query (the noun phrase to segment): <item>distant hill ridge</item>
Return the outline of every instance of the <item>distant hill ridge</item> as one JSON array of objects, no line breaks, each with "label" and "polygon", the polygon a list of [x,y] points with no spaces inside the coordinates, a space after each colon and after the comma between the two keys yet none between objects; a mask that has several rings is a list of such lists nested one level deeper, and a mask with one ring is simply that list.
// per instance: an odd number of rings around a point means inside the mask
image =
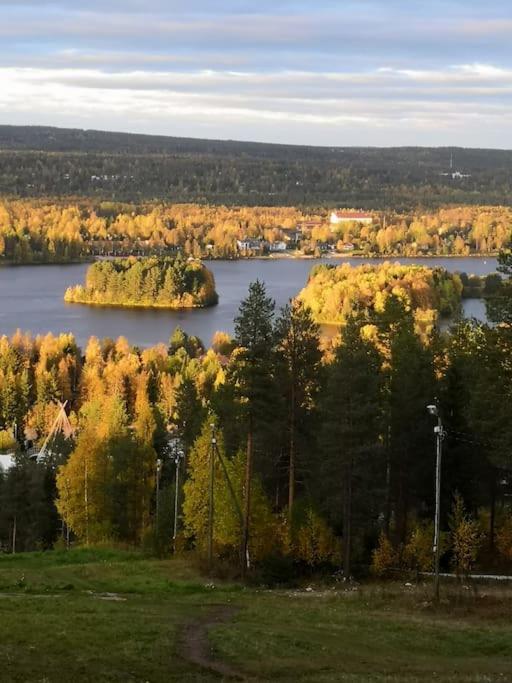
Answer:
[{"label": "distant hill ridge", "polygon": [[512,201],[512,150],[475,149],[448,147],[320,147],[223,140],[213,140],[37,126],[0,125],[0,195],[27,197],[77,196],[118,201],[159,201],[225,204],[318,206],[408,210],[420,206],[429,209],[448,204],[489,204],[510,205]]},{"label": "distant hill ridge", "polygon": [[446,167],[451,155],[456,154],[455,162],[474,164],[478,158],[481,162],[492,159],[494,163],[499,160],[506,164],[512,162],[512,150],[500,149],[449,147],[413,147],[409,146],[389,147],[295,145],[246,141],[194,138],[107,131],[91,129],[76,129],[45,126],[32,126],[0,125],[0,149],[57,152],[97,152],[155,154],[168,153],[181,154],[185,153],[228,154],[242,150],[249,154],[275,157],[291,155],[311,154],[328,158],[346,156],[392,157],[396,154],[407,152],[417,155],[418,160],[434,159]]}]

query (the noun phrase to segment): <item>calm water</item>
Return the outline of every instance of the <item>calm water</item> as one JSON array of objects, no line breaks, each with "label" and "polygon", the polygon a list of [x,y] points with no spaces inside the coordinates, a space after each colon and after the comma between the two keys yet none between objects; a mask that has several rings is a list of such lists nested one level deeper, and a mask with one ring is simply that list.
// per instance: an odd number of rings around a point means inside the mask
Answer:
[{"label": "calm water", "polygon": [[[233,323],[240,301],[246,294],[250,282],[258,278],[266,283],[267,289],[280,308],[305,285],[310,268],[317,263],[340,263],[338,259],[276,260],[217,261],[208,263],[215,276],[219,300],[218,306],[202,310],[181,311],[99,308],[63,303],[63,293],[68,286],[83,282],[87,264],[74,265],[22,266],[0,268],[0,334],[12,334],[17,328],[37,334],[41,333],[71,331],[82,346],[91,335],[115,338],[123,334],[132,344],[146,346],[167,341],[174,328],[179,325],[187,332],[198,336],[207,344],[216,330],[222,330],[233,333]],[[462,271],[480,275],[495,271],[497,259],[460,258],[438,259],[396,259],[403,263],[419,263],[431,266],[440,265],[451,271]],[[483,319],[485,315],[484,302],[477,300],[465,301],[466,314]],[[343,259],[353,265],[361,265],[362,259]]]}]

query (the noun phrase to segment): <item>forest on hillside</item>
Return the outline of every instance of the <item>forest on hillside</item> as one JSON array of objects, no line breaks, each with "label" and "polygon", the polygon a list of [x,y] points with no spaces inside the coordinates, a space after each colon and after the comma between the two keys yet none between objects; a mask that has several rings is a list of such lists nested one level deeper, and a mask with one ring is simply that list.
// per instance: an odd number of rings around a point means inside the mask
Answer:
[{"label": "forest on hillside", "polygon": [[[497,253],[512,240],[512,208],[504,206],[463,206],[445,207],[429,212],[378,211],[371,213],[371,225],[350,221],[332,226],[329,221],[331,211],[324,209],[306,211],[295,207],[241,206],[234,207],[190,204],[145,203],[136,204],[86,200],[0,200],[0,263],[63,262],[105,255],[144,255],[182,252],[186,256],[205,258],[229,258],[267,254],[275,244],[284,244],[286,253],[318,256],[324,253],[358,254],[371,256],[482,255]],[[251,248],[240,250],[239,242],[250,240]]]},{"label": "forest on hillside", "polygon": [[175,257],[161,257],[135,258],[99,261],[88,267],[84,286],[80,284],[67,288],[64,297],[65,302],[97,305],[164,308],[174,309],[207,307],[216,304],[218,300],[213,274],[201,262],[193,260],[188,261],[179,255]]},{"label": "forest on hillside", "polygon": [[22,197],[77,196],[118,201],[145,201],[149,200],[236,205],[304,206],[309,207],[338,205],[355,206],[376,210],[398,210],[431,209],[448,204],[509,204],[512,193],[512,152],[503,150],[448,148],[413,148],[315,147],[192,139],[41,127],[0,126],[0,195]]},{"label": "forest on hillside", "polygon": [[[476,567],[509,572],[512,560],[512,464],[509,445],[512,434],[511,354],[512,350],[512,255],[504,252],[500,258],[503,280],[488,303],[492,326],[463,319],[446,335],[433,326],[428,334],[417,334],[413,310],[399,293],[388,292],[382,305],[353,306],[334,345],[321,343],[319,328],[309,308],[299,298],[278,312],[261,282],[253,282],[237,313],[234,338],[217,333],[210,349],[178,329],[167,343],[140,351],[125,340],[91,339],[83,351],[69,334],[33,338],[21,333],[0,339],[0,446],[17,450],[14,466],[0,476],[0,539],[4,549],[28,550],[67,542],[85,544],[116,542],[163,552],[187,548],[203,555],[207,550],[211,462],[214,494],[213,554],[216,562],[236,566],[242,557],[271,582],[318,570],[331,572],[342,564],[345,577],[370,569],[380,575],[397,568],[420,571],[431,570],[434,496],[434,422],[425,407],[435,401],[443,420],[442,565],[464,575]],[[25,438],[40,444],[65,400],[74,436],[54,440],[42,462],[31,460],[23,449]],[[176,460],[182,468],[178,496],[178,536],[173,540]],[[388,266],[383,266],[382,291],[387,291]],[[367,273],[356,269],[365,291]],[[369,294],[378,299],[378,287]]]}]

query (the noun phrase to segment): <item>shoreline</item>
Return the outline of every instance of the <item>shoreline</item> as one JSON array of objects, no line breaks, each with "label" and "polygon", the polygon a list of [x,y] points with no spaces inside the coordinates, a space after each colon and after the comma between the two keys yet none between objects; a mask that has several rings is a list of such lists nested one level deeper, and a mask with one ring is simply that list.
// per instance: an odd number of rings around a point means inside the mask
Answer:
[{"label": "shoreline", "polygon": [[[399,259],[418,260],[445,259],[472,259],[476,260],[497,259],[500,254],[496,253],[461,255],[449,254],[424,254],[412,255],[388,254],[332,253],[328,252],[319,256],[300,254],[275,254],[251,256],[240,256],[236,258],[198,258],[203,264],[219,262],[255,261],[314,260],[322,259],[331,260],[348,260],[352,259],[365,260],[392,260]],[[61,266],[86,264],[108,259],[118,259],[129,258],[129,254],[109,257],[95,256],[81,259],[52,261],[30,261],[24,262],[0,261],[0,267],[39,266]],[[148,259],[155,255],[148,255]]]},{"label": "shoreline", "polygon": [[189,306],[173,306],[165,304],[139,304],[135,303],[131,304],[119,303],[110,303],[86,301],[79,301],[67,300],[64,296],[64,303],[69,305],[92,306],[96,307],[113,308],[141,309],[152,310],[156,309],[160,310],[177,311],[198,310],[202,310],[215,307],[219,302],[209,303],[201,305]]},{"label": "shoreline", "polygon": [[358,259],[362,260],[367,259],[383,260],[398,259],[478,259],[476,260],[497,258],[499,253],[483,254],[457,255],[453,254],[446,255],[442,254],[403,255],[397,254],[355,254],[351,253],[341,254],[326,253],[319,256],[307,255],[286,254],[278,255],[268,255],[241,257],[237,259],[203,259],[203,261],[212,261],[261,260],[290,260],[341,259]]},{"label": "shoreline", "polygon": [[46,261],[28,261],[24,262],[4,261],[0,261],[0,267],[14,268],[22,266],[52,266],[57,265],[61,266],[74,265],[80,265],[90,263],[94,263],[96,259],[92,257],[87,258],[68,260]]}]

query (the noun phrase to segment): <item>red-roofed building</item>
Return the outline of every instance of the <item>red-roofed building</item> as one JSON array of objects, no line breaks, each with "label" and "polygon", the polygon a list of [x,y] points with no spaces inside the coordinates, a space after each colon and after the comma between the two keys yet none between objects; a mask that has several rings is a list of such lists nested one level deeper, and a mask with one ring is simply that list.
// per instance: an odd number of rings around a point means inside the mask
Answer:
[{"label": "red-roofed building", "polygon": [[373,218],[371,214],[366,213],[362,212],[346,211],[335,211],[331,213],[330,219],[330,223],[333,225],[345,223],[350,222],[355,222],[367,224],[371,224],[373,222]]}]

